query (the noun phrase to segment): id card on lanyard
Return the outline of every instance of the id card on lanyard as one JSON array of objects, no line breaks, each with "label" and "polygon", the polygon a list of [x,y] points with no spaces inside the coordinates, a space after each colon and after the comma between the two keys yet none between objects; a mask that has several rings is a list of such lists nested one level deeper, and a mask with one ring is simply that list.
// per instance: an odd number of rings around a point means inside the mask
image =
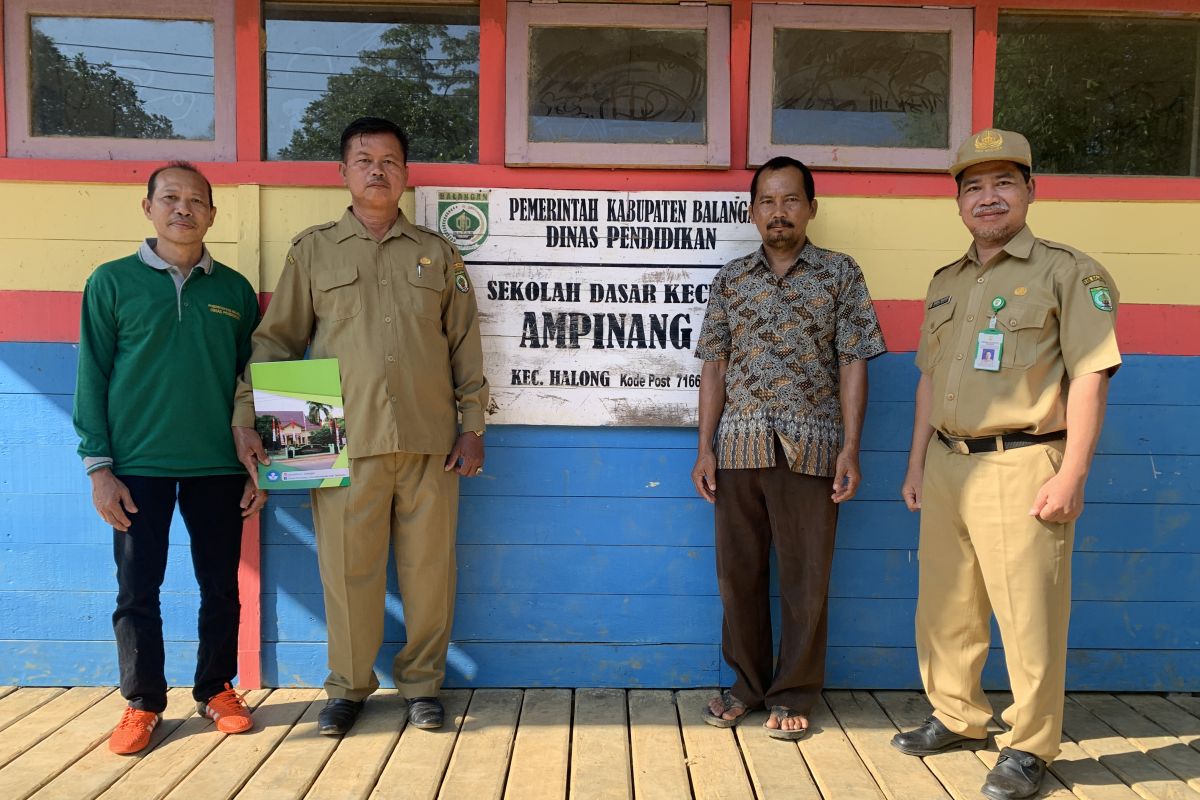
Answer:
[{"label": "id card on lanyard", "polygon": [[980,331],[977,338],[977,344],[974,363],[974,368],[978,370],[999,372],[1004,343],[1004,333],[997,328],[997,321],[996,314],[1007,304],[1003,297],[997,296],[991,303],[993,313],[990,319],[988,327]]}]

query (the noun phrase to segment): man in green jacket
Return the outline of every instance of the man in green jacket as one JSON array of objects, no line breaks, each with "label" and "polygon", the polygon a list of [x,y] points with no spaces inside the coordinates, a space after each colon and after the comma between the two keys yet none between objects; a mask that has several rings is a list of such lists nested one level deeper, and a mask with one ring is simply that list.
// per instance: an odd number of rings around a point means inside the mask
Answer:
[{"label": "man in green jacket", "polygon": [[129,705],[108,742],[113,753],[130,754],[145,749],[167,703],[159,593],[166,569],[170,524],[177,500],[187,527],[200,594],[198,659],[193,692],[199,710],[227,734],[251,728],[250,712],[230,684],[236,673],[239,616],[238,569],[243,519],[257,513],[267,498],[247,477],[237,457],[229,424],[238,373],[248,360],[251,335],[260,316],[255,292],[244,276],[213,260],[202,242],[215,217],[210,183],[192,164],[174,161],[151,174],[142,208],[157,232],[133,255],[99,266],[89,278],[83,294],[78,371],[73,418],[96,509],[112,528],[118,587],[114,624],[122,693]]}]

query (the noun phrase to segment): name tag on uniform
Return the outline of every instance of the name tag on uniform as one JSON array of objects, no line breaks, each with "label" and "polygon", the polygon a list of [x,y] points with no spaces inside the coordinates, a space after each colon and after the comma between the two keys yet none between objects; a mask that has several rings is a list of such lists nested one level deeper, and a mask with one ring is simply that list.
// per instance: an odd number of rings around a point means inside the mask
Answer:
[{"label": "name tag on uniform", "polygon": [[977,346],[974,364],[975,369],[987,371],[999,371],[1004,339],[1004,334],[997,329],[990,328],[982,330],[978,335]]}]

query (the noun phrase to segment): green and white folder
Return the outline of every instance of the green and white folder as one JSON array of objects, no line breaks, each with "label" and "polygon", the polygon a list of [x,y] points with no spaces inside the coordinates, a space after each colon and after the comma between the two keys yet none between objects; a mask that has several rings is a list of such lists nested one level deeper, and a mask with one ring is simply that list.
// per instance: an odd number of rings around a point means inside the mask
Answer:
[{"label": "green and white folder", "polygon": [[270,465],[258,465],[258,486],[265,489],[305,489],[347,486],[350,482],[346,430],[338,359],[318,359],[251,364],[251,373],[256,418],[255,426],[271,459]]}]

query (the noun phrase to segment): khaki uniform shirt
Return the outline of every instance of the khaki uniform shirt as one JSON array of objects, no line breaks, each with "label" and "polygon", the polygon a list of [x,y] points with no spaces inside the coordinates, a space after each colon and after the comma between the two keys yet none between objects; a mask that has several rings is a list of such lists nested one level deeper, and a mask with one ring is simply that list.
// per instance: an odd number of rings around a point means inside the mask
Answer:
[{"label": "khaki uniform shirt", "polygon": [[[916,364],[932,381],[931,426],[949,436],[972,438],[1015,432],[1042,434],[1066,430],[1067,385],[1076,376],[1103,371],[1115,372],[1121,361],[1114,333],[1118,292],[1108,272],[1089,256],[1070,247],[1036,238],[1026,226],[987,265],[979,263],[974,244],[964,257],[936,272],[929,286]],[[999,372],[973,368],[979,332],[989,326],[995,297],[1004,297],[1005,305],[997,314],[997,327],[1004,335]]]},{"label": "khaki uniform shirt", "polygon": [[762,249],[726,264],[714,278],[695,356],[706,361],[726,361],[726,400],[716,437],[716,455],[719,469],[765,468],[775,466],[774,440],[779,438],[791,471],[822,477],[834,476],[841,441],[840,366],[873,357],[886,351],[881,331],[861,270],[850,256],[806,243],[789,271],[781,278],[772,271]]},{"label": "khaki uniform shirt", "polygon": [[[453,448],[461,413],[461,429],[482,432],[489,391],[485,377],[475,295],[458,250],[439,235],[410,223],[402,214],[382,241],[376,242],[349,209],[340,220],[305,230],[293,240],[284,269],[263,319],[255,333],[250,363],[300,359],[311,341],[311,358],[339,358],[349,448],[352,458],[398,452],[445,455]],[[254,415],[248,368],[239,388],[233,424],[253,427]]]}]

